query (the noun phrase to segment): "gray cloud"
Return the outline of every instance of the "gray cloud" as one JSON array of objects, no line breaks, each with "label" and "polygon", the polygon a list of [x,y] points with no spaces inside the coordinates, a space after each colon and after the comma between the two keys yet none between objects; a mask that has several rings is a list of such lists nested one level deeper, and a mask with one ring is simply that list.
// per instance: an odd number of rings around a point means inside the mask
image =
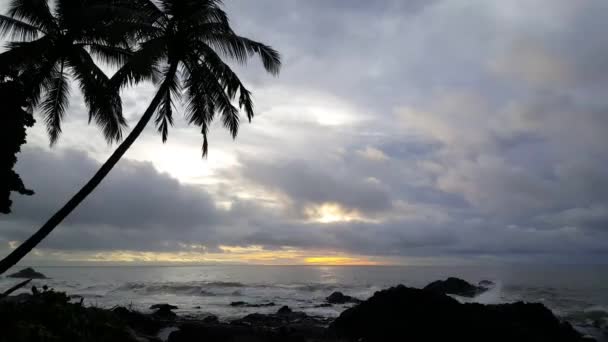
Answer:
[{"label": "gray cloud", "polygon": [[[182,160],[166,158],[167,151],[188,150],[193,161],[199,159],[200,136],[180,122],[171,133],[169,145],[161,147],[158,137],[147,130],[133,150],[107,180],[45,245],[50,248],[100,250],[124,249],[178,251],[185,242],[209,246],[257,244],[273,250],[286,246],[344,251],[357,254],[474,259],[603,262],[608,261],[608,177],[604,171],[608,166],[608,101],[604,94],[608,85],[606,25],[608,6],[604,1],[539,0],[489,1],[305,1],[239,0],[226,4],[238,32],[276,46],[284,55],[285,67],[278,80],[264,75],[256,63],[246,68],[236,66],[256,95],[257,115],[252,125],[244,126],[236,145],[227,134],[212,133],[211,160],[197,164],[207,172],[190,171],[183,177]],[[30,148],[19,163],[26,181],[37,191],[36,197],[18,199],[14,216],[3,218],[0,241],[18,240],[50,214],[89,176],[112,147],[105,147],[94,130],[84,128],[83,118],[72,120],[56,154]],[[377,221],[322,224],[304,222],[303,207],[332,201],[372,217]],[[149,87],[125,93],[128,116],[135,120],[144,109],[150,93]],[[41,130],[33,132],[30,140],[35,147],[46,143]],[[279,194],[287,207],[273,207],[267,193]],[[69,115],[77,118],[82,109],[75,101]],[[234,158],[234,163],[223,164],[212,158],[216,156]],[[230,201],[230,211],[215,205]]]}]

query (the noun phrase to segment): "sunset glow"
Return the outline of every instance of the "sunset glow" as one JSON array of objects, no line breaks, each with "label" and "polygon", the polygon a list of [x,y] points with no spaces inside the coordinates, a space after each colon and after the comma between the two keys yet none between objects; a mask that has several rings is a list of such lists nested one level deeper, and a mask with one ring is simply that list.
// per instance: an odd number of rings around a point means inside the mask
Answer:
[{"label": "sunset glow", "polygon": [[343,207],[337,203],[325,203],[318,206],[310,206],[304,210],[306,215],[311,221],[322,223],[346,222],[359,221],[365,221],[364,217],[356,210],[350,210]]}]

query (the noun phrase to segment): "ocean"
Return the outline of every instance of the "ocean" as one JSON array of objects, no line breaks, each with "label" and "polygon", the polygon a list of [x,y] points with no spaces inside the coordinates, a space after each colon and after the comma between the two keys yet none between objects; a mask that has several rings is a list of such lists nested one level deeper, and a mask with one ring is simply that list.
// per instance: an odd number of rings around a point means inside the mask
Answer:
[{"label": "ocean", "polygon": [[[178,306],[177,314],[195,318],[213,314],[224,320],[238,318],[253,312],[267,313],[274,312],[282,305],[287,305],[296,310],[325,317],[337,317],[348,305],[336,305],[329,307],[319,307],[327,296],[336,291],[363,299],[370,297],[376,291],[399,284],[415,287],[422,287],[435,280],[455,276],[474,283],[484,280],[490,280],[496,283],[495,287],[473,299],[456,298],[462,301],[471,301],[488,304],[522,301],[543,303],[561,318],[567,320],[579,329],[604,340],[596,327],[608,327],[608,266],[469,266],[465,267],[411,266],[232,266],[143,267],[128,266],[124,267],[38,267],[34,268],[51,279],[35,280],[32,284],[39,287],[45,285],[75,296],[83,296],[85,304],[108,308],[119,305],[147,311],[151,304],[168,303]],[[230,306],[237,301],[258,304],[274,303],[274,306],[248,308]],[[8,289],[17,280],[3,277],[0,281],[0,289]]]}]

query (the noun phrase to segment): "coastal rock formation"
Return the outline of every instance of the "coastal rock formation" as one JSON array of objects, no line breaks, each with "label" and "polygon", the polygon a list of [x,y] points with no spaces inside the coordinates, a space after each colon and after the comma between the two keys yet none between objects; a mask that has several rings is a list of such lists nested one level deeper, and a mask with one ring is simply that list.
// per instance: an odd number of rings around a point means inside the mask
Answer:
[{"label": "coastal rock formation", "polygon": [[173,305],[167,304],[155,304],[150,307],[150,309],[155,310],[157,310],[152,314],[155,316],[161,318],[167,318],[165,319],[173,318],[177,316],[172,310],[178,309],[178,307]]},{"label": "coastal rock formation", "polygon": [[492,281],[488,280],[481,280],[478,284],[479,287],[485,288],[489,288],[495,285],[496,284]]},{"label": "coastal rock formation", "polygon": [[120,307],[109,310],[85,306],[80,303],[73,303],[66,294],[47,289],[33,290],[31,294],[21,294],[0,299],[0,323],[3,327],[0,342],[52,341],[70,341],[159,342],[158,335],[172,342],[222,341],[257,342],[327,342],[442,341],[506,341],[572,342],[593,341],[584,338],[567,323],[561,323],[544,305],[520,303],[496,305],[462,304],[453,298],[436,292],[398,286],[387,290],[376,292],[373,297],[345,311],[332,324],[330,319],[311,316],[284,306],[275,313],[269,314],[254,313],[228,323],[222,322],[215,316],[196,319],[189,317],[178,317],[171,311],[178,307],[168,304],[158,304],[151,307],[161,313],[146,314]]},{"label": "coastal rock formation", "polygon": [[432,291],[437,293],[446,294],[450,294],[457,295],[465,297],[473,297],[487,290],[487,286],[476,286],[469,283],[464,280],[457,278],[451,277],[446,280],[439,280],[431,283],[424,287],[424,290]]},{"label": "coastal rock formation", "polygon": [[33,268],[29,267],[7,276],[13,278],[36,279],[47,279],[47,277],[41,273],[37,272]]},{"label": "coastal rock formation", "polygon": [[326,339],[326,327],[328,322],[324,319],[310,316],[302,312],[296,312],[284,305],[274,314],[264,314],[254,313],[226,324],[214,322],[205,324],[194,322],[187,322],[180,325],[179,330],[171,333],[168,340],[170,342],[220,341],[269,342],[335,341],[331,339]]},{"label": "coastal rock formation", "polygon": [[326,298],[327,303],[334,304],[339,304],[354,303],[356,304],[361,302],[361,300],[351,296],[345,295],[341,292],[333,292],[331,295]]},{"label": "coastal rock formation", "polygon": [[507,341],[569,342],[587,341],[567,323],[560,322],[543,304],[518,303],[497,305],[463,304],[448,296],[436,292],[400,286],[377,292],[368,300],[343,312],[330,326],[330,333],[339,338],[355,341],[379,342],[384,341]]},{"label": "coastal rock formation", "polygon": [[276,304],[272,302],[255,304],[249,303],[242,301],[241,301],[230,302],[230,306],[237,307],[245,307],[254,308],[267,307],[276,306]]}]

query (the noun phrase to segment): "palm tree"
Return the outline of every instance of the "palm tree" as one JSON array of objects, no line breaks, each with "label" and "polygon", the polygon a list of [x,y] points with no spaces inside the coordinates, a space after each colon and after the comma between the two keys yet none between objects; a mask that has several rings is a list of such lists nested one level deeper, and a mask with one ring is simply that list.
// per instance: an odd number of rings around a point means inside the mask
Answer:
[{"label": "palm tree", "polygon": [[122,63],[129,56],[128,43],[111,37],[106,18],[110,10],[103,0],[57,0],[55,10],[51,11],[46,0],[13,0],[6,15],[0,15],[0,35],[20,40],[8,43],[8,51],[0,55],[0,65],[17,74],[25,86],[29,104],[34,108],[39,107],[42,111],[52,145],[56,142],[61,132],[61,123],[69,103],[70,78],[77,80],[89,110],[89,120],[95,120],[109,142],[120,140],[122,129],[126,124],[122,114],[121,100],[118,92],[109,87],[109,79],[95,63],[93,57],[99,57],[112,64]]},{"label": "palm tree", "polygon": [[206,155],[208,151],[208,130],[216,115],[220,116],[224,125],[235,139],[239,128],[239,109],[244,110],[250,121],[254,115],[251,93],[221,57],[227,57],[244,64],[252,55],[258,55],[267,71],[275,75],[279,72],[281,64],[279,53],[267,45],[239,36],[231,29],[227,15],[222,9],[220,0],[162,0],[155,2],[148,0],[126,0],[122,7],[133,9],[112,24],[136,38],[139,43],[138,49],[112,78],[112,86],[118,88],[147,80],[154,80],[159,85],[156,94],[136,126],[88,183],[38,231],[0,262],[0,275],[15,264],[41,241],[103,180],[141,133],[153,117],[164,142],[167,138],[168,128],[173,122],[174,101],[183,100],[187,120],[200,128],[202,135],[202,155]]}]

